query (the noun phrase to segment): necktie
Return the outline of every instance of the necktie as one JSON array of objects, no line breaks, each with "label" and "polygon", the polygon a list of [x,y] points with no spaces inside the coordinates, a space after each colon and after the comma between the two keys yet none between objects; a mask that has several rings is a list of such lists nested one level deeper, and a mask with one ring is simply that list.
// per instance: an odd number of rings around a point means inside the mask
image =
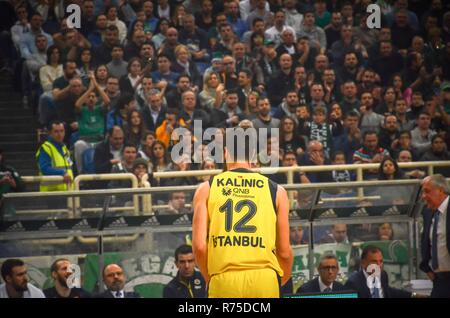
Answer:
[{"label": "necktie", "polygon": [[124,298],[122,296],[122,292],[121,291],[117,291],[116,294],[116,296],[114,297],[119,298]]},{"label": "necktie", "polygon": [[375,287],[374,286],[373,291],[372,298],[380,298],[379,288]]},{"label": "necktie", "polygon": [[432,264],[432,269],[435,270],[438,268],[438,261],[437,234],[438,225],[440,213],[439,211],[435,211],[433,217],[434,222],[433,223],[431,248]]},{"label": "necktie", "polygon": [[328,287],[324,289],[323,292],[326,293],[330,293],[332,291],[330,287]]}]

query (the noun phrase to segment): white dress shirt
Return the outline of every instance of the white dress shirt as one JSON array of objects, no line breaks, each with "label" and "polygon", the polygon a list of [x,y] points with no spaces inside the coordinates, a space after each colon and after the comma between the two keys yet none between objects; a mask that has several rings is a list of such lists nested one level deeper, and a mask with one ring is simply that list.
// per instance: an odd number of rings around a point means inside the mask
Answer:
[{"label": "white dress shirt", "polygon": [[[434,272],[450,272],[450,255],[447,248],[446,235],[446,224],[447,212],[449,201],[449,196],[447,196],[438,208],[438,212],[434,213],[440,213],[437,231],[437,240],[438,244],[437,248],[438,256],[438,269]],[[432,237],[434,222],[434,217],[432,221],[430,233],[430,240],[432,243]],[[431,266],[431,259],[429,265]]]},{"label": "white dress shirt", "polygon": [[320,275],[318,279],[320,289],[321,293],[322,291],[323,293],[326,288],[331,288],[329,289],[333,290],[333,283],[330,284],[330,286],[325,285],[322,281]]},{"label": "white dress shirt", "polygon": [[[371,283],[367,282],[367,287],[369,288],[371,296],[373,295],[373,292],[375,287],[378,288],[379,292],[379,296],[380,298],[384,298],[384,294],[383,289],[381,285],[381,277],[376,277]],[[363,270],[364,275],[366,279],[366,282],[369,276],[365,270]]]}]

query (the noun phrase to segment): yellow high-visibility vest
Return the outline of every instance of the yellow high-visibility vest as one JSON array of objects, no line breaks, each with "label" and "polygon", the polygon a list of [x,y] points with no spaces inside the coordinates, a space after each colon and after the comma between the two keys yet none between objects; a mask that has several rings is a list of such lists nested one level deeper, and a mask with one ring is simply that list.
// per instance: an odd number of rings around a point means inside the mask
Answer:
[{"label": "yellow high-visibility vest", "polygon": [[[73,178],[72,163],[70,157],[70,152],[64,144],[62,148],[64,155],[63,157],[56,147],[50,142],[46,140],[39,148],[36,154],[36,160],[39,156],[41,151],[45,151],[51,159],[52,164],[52,168],[63,169]],[[40,192],[61,191],[65,191],[70,190],[66,183],[52,182],[45,181],[40,183]],[[43,174],[39,167],[39,175],[42,176]]]}]

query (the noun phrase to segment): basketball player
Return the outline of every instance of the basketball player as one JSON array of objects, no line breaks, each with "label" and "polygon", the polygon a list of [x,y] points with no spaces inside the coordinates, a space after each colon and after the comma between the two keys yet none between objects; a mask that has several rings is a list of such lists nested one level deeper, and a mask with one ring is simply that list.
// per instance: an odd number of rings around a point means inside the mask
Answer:
[{"label": "basketball player", "polygon": [[[234,142],[233,154],[224,146],[224,155],[226,159],[226,171],[199,185],[194,197],[193,238],[193,249],[197,264],[208,285],[208,298],[280,298],[280,287],[290,279],[293,260],[293,256],[289,241],[288,198],[285,189],[260,174],[250,171],[251,161],[256,157],[256,151],[249,152],[249,138],[238,138],[240,144]],[[237,151],[238,147],[245,149],[244,153]]]}]

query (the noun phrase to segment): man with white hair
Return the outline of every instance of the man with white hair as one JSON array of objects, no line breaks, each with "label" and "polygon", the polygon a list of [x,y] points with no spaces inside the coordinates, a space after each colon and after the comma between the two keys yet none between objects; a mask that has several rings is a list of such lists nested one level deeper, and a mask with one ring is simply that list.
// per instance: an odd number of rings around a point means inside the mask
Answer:
[{"label": "man with white hair", "polygon": [[286,15],[284,11],[280,10],[275,13],[274,21],[274,25],[265,31],[265,35],[266,39],[271,40],[278,46],[282,41],[281,35],[285,30],[289,30],[294,36],[294,42],[296,41],[295,34],[295,30],[290,26],[286,25]]},{"label": "man with white hair", "polygon": [[450,187],[444,176],[438,174],[426,177],[422,182],[422,198],[426,203],[428,208],[423,212],[423,228],[421,249],[422,251],[422,261],[420,265],[420,269],[425,272],[433,283],[433,288],[431,294],[431,298],[450,298],[450,222],[449,211],[450,207],[449,203]]}]

